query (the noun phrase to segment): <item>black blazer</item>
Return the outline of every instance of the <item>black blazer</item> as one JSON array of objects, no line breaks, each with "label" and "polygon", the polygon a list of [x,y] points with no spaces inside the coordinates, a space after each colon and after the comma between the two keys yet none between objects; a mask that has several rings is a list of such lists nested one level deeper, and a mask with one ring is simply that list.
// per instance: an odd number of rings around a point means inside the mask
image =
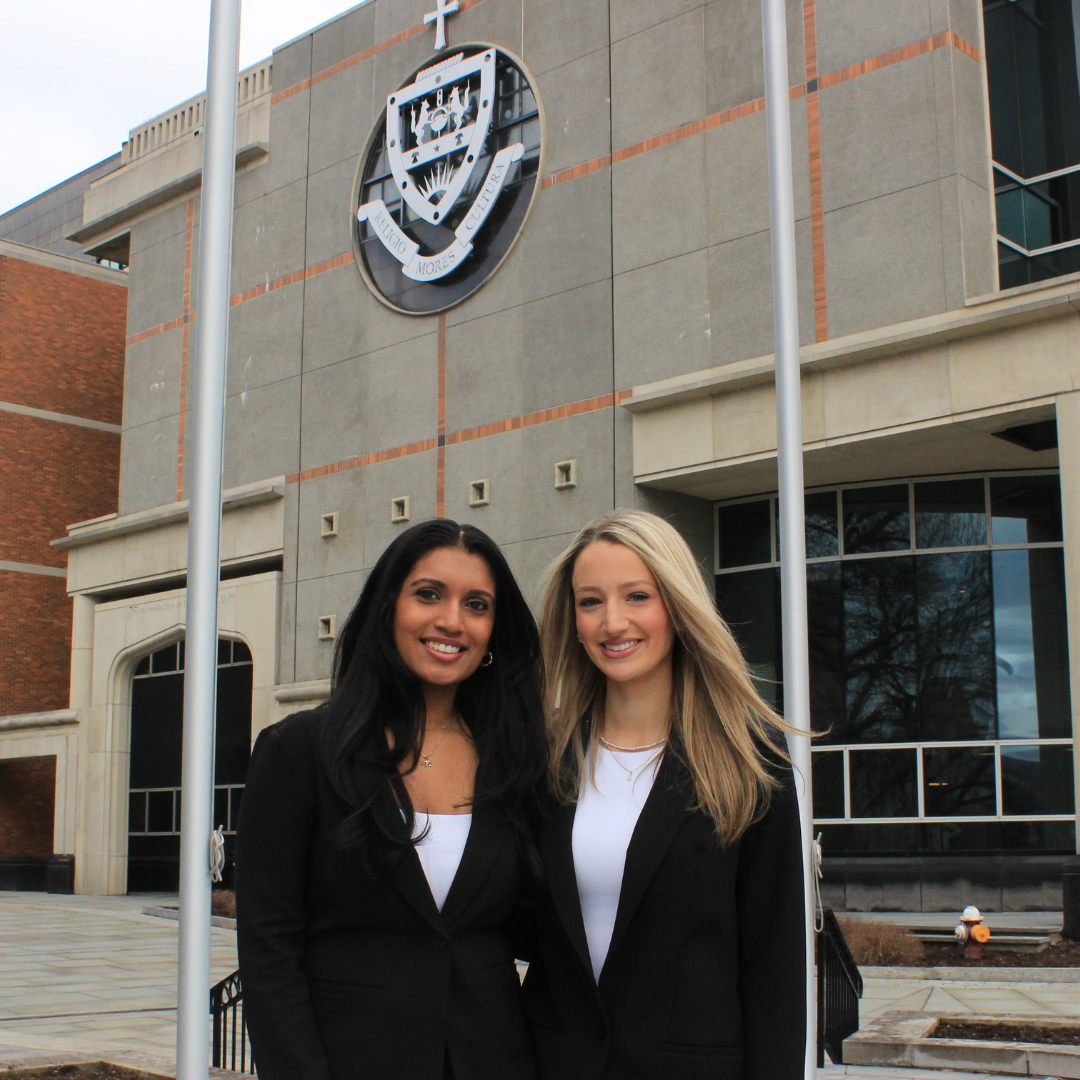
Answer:
[{"label": "black blazer", "polygon": [[572,852],[573,806],[553,807],[541,832],[541,852],[550,890],[550,929],[538,936],[523,990],[524,1006],[544,1080],[802,1080],[806,1013],[802,861],[798,813],[789,770],[767,813],[733,847],[720,848],[708,817],[690,809],[689,771],[670,753],[664,758],[629,845],[613,936],[598,986],[593,977],[579,900]]},{"label": "black blazer", "polygon": [[447,1053],[457,1080],[529,1080],[537,1075],[519,1004],[520,990],[509,926],[524,877],[512,831],[488,811],[476,811],[459,870],[440,914],[414,849],[406,851],[386,880],[364,870],[359,856],[339,848],[331,836],[348,812],[331,790],[315,746],[319,712],[295,714],[261,732],[253,751],[238,829],[237,859],[238,944],[245,1014],[260,1080],[442,1080]]}]

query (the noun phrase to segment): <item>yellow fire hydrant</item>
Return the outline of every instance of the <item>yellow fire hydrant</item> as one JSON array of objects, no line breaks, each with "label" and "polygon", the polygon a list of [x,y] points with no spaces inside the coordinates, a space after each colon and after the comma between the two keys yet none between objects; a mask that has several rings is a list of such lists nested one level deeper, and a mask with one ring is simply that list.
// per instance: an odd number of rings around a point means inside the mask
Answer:
[{"label": "yellow fire hydrant", "polygon": [[977,907],[967,906],[960,917],[960,921],[955,928],[955,932],[959,946],[964,948],[964,959],[979,960],[983,959],[983,946],[989,939],[991,935],[989,928],[984,925],[984,918]]}]

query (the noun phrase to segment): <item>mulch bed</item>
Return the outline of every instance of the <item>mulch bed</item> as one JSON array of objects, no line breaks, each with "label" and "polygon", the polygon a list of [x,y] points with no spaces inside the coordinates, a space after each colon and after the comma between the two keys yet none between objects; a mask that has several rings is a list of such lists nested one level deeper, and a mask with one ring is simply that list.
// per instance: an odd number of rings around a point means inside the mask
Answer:
[{"label": "mulch bed", "polygon": [[933,1038],[1004,1041],[1076,1046],[1080,1044],[1080,1026],[1072,1027],[1045,1026],[1034,1023],[1009,1023],[941,1020],[932,1034]]},{"label": "mulch bed", "polygon": [[983,960],[965,960],[961,949],[957,946],[930,944],[924,945],[924,959],[905,966],[957,967],[1080,967],[1080,943],[1070,942],[1061,942],[1037,952],[1030,952],[1004,948],[994,949],[992,941],[985,947]]},{"label": "mulch bed", "polygon": [[90,1062],[88,1063],[11,1069],[6,1071],[0,1066],[0,1075],[6,1080],[169,1080],[159,1074],[103,1062]]}]

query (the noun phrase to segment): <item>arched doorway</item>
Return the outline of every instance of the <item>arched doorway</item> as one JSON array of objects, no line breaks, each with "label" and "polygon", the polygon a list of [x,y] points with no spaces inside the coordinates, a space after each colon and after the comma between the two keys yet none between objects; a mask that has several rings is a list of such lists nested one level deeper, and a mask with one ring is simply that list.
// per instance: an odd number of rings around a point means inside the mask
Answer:
[{"label": "arched doorway", "polygon": [[[131,697],[128,850],[127,892],[177,891],[179,880],[181,786],[185,648],[182,640],[144,657],[134,672]],[[252,655],[242,642],[218,641],[217,712],[214,788],[214,824],[224,826],[226,845],[225,883],[231,886],[236,825],[246,777],[251,738]]]}]

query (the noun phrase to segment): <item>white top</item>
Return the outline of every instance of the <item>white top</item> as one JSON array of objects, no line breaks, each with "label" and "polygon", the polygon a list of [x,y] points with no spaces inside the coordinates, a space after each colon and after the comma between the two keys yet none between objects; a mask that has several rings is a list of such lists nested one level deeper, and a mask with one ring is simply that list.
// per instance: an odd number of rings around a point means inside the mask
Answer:
[{"label": "white top", "polygon": [[428,828],[427,836],[417,844],[416,850],[437,907],[441,911],[457,872],[468,838],[472,821],[472,813],[450,815],[415,812],[414,838]]},{"label": "white top", "polygon": [[642,809],[651,791],[663,751],[617,752],[598,746],[595,776],[590,780],[587,763],[574,820],[572,847],[581,908],[594,975],[598,981],[610,944],[619,903],[627,849]]}]

